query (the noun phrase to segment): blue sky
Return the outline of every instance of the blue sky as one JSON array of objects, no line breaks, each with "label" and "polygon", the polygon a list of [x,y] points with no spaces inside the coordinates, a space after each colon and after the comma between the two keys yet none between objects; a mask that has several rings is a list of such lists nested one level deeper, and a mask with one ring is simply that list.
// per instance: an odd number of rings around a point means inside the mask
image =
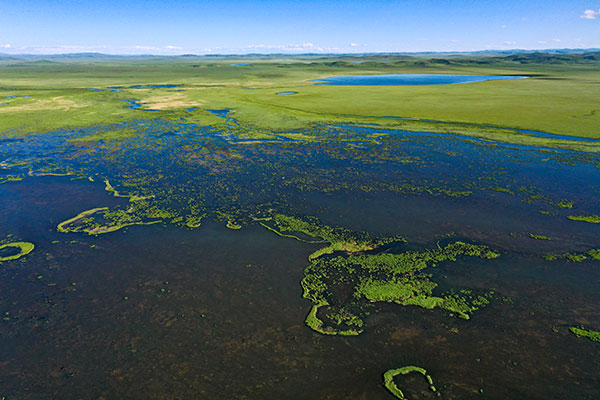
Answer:
[{"label": "blue sky", "polygon": [[463,51],[497,49],[600,48],[600,0],[394,0],[347,0],[291,1],[271,0],[239,1],[165,0],[130,1],[124,0],[14,0],[2,2],[0,12],[0,53],[45,53],[98,52],[117,54],[170,54],[352,52]]}]

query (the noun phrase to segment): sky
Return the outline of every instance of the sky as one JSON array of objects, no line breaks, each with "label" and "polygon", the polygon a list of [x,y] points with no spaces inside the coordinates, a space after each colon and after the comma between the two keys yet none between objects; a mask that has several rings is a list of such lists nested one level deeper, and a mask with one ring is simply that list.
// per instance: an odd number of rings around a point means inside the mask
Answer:
[{"label": "sky", "polygon": [[47,54],[93,52],[113,54],[168,54],[334,53],[457,51],[568,48],[600,48],[600,0],[298,0],[294,1],[272,0],[226,0],[214,1],[192,0],[147,0],[143,1],[121,0],[0,0],[0,53],[19,54]]}]

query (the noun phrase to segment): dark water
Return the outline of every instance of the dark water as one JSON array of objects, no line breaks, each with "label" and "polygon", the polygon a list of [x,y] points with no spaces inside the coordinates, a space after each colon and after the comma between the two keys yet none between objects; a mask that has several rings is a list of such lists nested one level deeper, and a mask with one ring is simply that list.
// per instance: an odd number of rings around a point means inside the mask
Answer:
[{"label": "dark water", "polygon": [[316,80],[317,84],[326,85],[434,85],[457,84],[469,83],[493,80],[520,79],[528,78],[525,76],[510,76],[488,75],[454,75],[432,74],[392,74],[388,75],[364,75],[342,76],[337,76]]},{"label": "dark water", "polygon": [[[24,258],[0,264],[0,371],[0,395],[10,399],[77,399],[86,398],[393,399],[381,383],[384,370],[414,364],[428,369],[443,399],[596,399],[600,394],[600,344],[569,334],[567,326],[582,325],[600,330],[600,261],[546,261],[539,256],[552,252],[583,251],[600,247],[600,226],[567,220],[566,215],[600,213],[600,159],[596,155],[535,149],[516,149],[445,136],[408,134],[372,128],[324,127],[302,133],[324,138],[314,142],[283,141],[251,143],[228,132],[156,120],[0,140],[0,159],[14,164],[27,159],[28,165],[0,168],[0,176],[47,168],[55,172],[74,172],[73,176],[26,176],[22,181],[0,184],[0,239],[9,235],[35,243],[36,250]],[[100,178],[108,178],[120,190],[128,191],[127,182],[145,177],[156,178],[136,184],[140,190],[157,194],[156,202],[173,207],[194,199],[208,209],[251,209],[265,203],[299,215],[315,215],[327,224],[384,235],[401,234],[407,238],[406,249],[433,248],[448,235],[491,246],[503,254],[495,260],[463,259],[428,270],[442,290],[449,288],[495,289],[499,297],[465,321],[442,311],[387,304],[374,305],[363,334],[351,338],[323,336],[303,325],[310,306],[299,285],[309,254],[321,246],[279,237],[253,222],[236,231],[208,217],[196,231],[170,224],[131,227],[97,237],[56,232],[56,224],[86,209],[98,207],[127,207],[127,199],[109,196]],[[137,129],[138,135],[117,142],[101,141],[92,145],[76,141],[82,134],[125,128]],[[408,377],[398,383],[411,398],[435,398],[419,380]],[[552,205],[562,199],[573,201],[573,210]],[[548,236],[550,241],[531,240],[528,232]],[[471,191],[469,196],[447,196],[448,191]],[[227,119],[230,110],[212,110]]]}]

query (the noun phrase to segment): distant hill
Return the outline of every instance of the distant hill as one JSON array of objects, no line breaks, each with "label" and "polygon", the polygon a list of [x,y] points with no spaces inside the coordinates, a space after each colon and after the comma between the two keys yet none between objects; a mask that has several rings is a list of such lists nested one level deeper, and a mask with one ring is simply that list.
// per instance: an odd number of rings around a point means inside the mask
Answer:
[{"label": "distant hill", "polygon": [[423,66],[505,64],[592,64],[600,62],[600,49],[553,49],[541,51],[517,50],[492,50],[469,52],[431,52],[407,53],[321,54],[312,53],[291,55],[284,54],[207,55],[199,55],[189,54],[173,56],[151,55],[115,55],[99,53],[77,53],[50,55],[36,55],[28,54],[22,55],[0,54],[0,65],[33,66],[56,65],[64,62],[71,63],[99,63],[115,61],[148,61],[167,62],[171,60],[181,60],[181,62],[196,60],[200,62],[203,60],[232,62],[232,60],[258,61],[265,62],[284,59],[297,62],[308,61],[334,67],[358,68],[384,64],[392,66],[406,65]]}]

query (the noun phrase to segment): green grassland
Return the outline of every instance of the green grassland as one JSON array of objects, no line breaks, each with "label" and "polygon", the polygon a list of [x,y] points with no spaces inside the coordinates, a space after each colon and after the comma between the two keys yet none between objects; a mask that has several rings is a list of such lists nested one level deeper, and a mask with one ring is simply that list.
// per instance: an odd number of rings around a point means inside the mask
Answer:
[{"label": "green grassland", "polygon": [[[0,57],[0,103],[9,103],[0,107],[0,135],[17,135],[42,132],[68,127],[79,127],[148,118],[180,119],[205,125],[222,125],[225,120],[205,111],[209,109],[232,109],[232,115],[247,131],[256,133],[307,128],[319,124],[340,123],[377,124],[384,128],[460,134],[518,144],[548,146],[599,152],[599,144],[536,137],[511,130],[524,129],[585,138],[600,138],[600,54],[594,53],[555,56],[534,54],[495,56],[411,57],[398,55],[334,56],[160,57],[65,56],[42,59],[31,57]],[[472,74],[530,75],[529,79],[492,81],[453,85],[407,86],[339,86],[317,85],[312,80],[335,75],[388,74],[393,73]],[[160,109],[160,113],[128,109],[123,100],[137,100],[147,109]],[[128,85],[179,84],[178,88],[127,88]],[[126,86],[118,92],[110,92],[106,86]],[[383,116],[413,118],[409,120],[373,118]],[[295,95],[279,96],[280,91],[295,91]],[[106,138],[113,138],[126,133],[113,132]],[[251,64],[247,66],[233,66],[239,63]]]}]

